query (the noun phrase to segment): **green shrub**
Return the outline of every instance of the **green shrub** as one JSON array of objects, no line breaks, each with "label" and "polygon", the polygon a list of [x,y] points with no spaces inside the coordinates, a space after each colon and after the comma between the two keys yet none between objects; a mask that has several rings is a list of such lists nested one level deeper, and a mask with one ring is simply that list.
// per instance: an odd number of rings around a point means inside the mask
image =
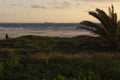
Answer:
[{"label": "green shrub", "polygon": [[64,76],[60,75],[58,75],[58,77],[53,80],[66,80]]},{"label": "green shrub", "polygon": [[49,62],[52,63],[50,62],[57,63],[70,63],[70,61],[67,57],[63,56],[57,56],[49,58]]}]

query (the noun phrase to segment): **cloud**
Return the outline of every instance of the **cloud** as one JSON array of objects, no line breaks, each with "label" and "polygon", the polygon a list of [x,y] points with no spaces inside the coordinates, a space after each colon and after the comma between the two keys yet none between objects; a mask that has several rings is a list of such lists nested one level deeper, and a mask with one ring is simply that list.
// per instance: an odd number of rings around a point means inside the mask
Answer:
[{"label": "cloud", "polygon": [[62,5],[63,8],[71,7],[72,5],[72,3],[67,1],[64,1]]},{"label": "cloud", "polygon": [[23,4],[10,4],[10,6],[23,6]]},{"label": "cloud", "polygon": [[64,1],[62,2],[58,4],[59,3],[55,4],[54,5],[53,7],[58,9],[62,9],[70,7],[73,5],[71,2],[67,1]]},{"label": "cloud", "polygon": [[53,6],[53,8],[59,9],[63,9],[65,7],[61,6]]},{"label": "cloud", "polygon": [[[120,0],[50,0],[52,1],[47,0],[41,1],[43,0],[30,0],[32,1],[30,7],[33,8],[47,9],[54,9],[52,8],[57,9],[61,9],[74,8],[78,8],[83,7],[87,8],[84,6],[88,6],[93,7],[89,5],[95,5],[89,2],[109,2],[116,1],[120,1]],[[97,6],[96,4],[95,6]]]},{"label": "cloud", "polygon": [[46,9],[47,7],[43,5],[31,5],[31,8],[37,8]]},{"label": "cloud", "polygon": [[44,6],[45,4],[47,8],[52,8],[59,9],[63,9],[71,7],[73,5],[71,1],[65,0],[60,0],[62,1],[56,0],[52,0],[54,1],[48,1],[43,3]]},{"label": "cloud", "polygon": [[62,3],[59,1],[53,0],[55,1],[48,2],[48,5],[58,5]]},{"label": "cloud", "polygon": [[67,1],[64,1],[63,4],[66,5],[72,5],[72,3]]},{"label": "cloud", "polygon": [[76,1],[81,1],[94,2],[116,2],[120,1],[120,0],[78,0]]},{"label": "cloud", "polygon": [[57,9],[61,9],[68,8],[72,6],[72,3],[70,1],[64,0],[61,1],[55,0],[51,1],[44,1],[41,3],[40,4],[32,3],[33,4],[29,6],[32,8],[36,8],[47,9],[53,8]]},{"label": "cloud", "polygon": [[72,0],[70,1],[77,2],[120,2],[120,0]]}]

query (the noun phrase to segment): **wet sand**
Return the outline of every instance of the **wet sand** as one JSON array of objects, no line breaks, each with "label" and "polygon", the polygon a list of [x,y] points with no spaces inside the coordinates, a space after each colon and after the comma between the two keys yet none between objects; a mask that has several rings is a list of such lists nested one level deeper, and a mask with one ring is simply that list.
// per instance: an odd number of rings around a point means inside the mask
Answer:
[{"label": "wet sand", "polygon": [[47,30],[0,30],[0,39],[4,39],[6,34],[8,34],[9,37],[12,38],[18,37],[26,35],[32,35],[43,36],[56,37],[72,37],[82,35],[93,35],[89,32],[81,31],[61,31],[57,30],[59,31]]}]

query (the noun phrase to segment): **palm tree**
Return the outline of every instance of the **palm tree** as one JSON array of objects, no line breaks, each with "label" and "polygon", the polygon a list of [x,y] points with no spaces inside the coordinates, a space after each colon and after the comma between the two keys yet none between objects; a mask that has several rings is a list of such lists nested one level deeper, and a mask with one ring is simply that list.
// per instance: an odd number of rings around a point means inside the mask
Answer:
[{"label": "palm tree", "polygon": [[83,21],[79,24],[83,25],[85,26],[80,27],[80,29],[84,29],[98,35],[100,37],[105,40],[109,42],[109,44],[115,48],[117,45],[119,41],[118,40],[120,37],[120,19],[118,22],[117,17],[117,15],[114,11],[114,7],[113,4],[110,8],[109,6],[109,14],[107,14],[102,10],[97,8],[95,12],[91,11],[90,10],[89,14],[99,20],[101,24],[94,23],[90,21]]}]

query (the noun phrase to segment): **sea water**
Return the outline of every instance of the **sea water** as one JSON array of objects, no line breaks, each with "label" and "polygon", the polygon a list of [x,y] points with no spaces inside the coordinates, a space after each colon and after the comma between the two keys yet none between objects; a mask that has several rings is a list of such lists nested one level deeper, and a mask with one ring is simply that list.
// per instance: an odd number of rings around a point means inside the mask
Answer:
[{"label": "sea water", "polygon": [[79,27],[79,24],[75,23],[0,23],[0,30],[76,30],[77,27]]},{"label": "sea water", "polygon": [[90,33],[84,30],[80,29],[77,28],[81,28],[79,27],[83,25],[81,25],[78,23],[0,23],[0,39],[4,39],[6,34],[10,35],[8,36],[12,38],[13,37],[18,37],[26,35],[33,35],[42,36],[57,37],[71,37],[83,35],[90,35]]}]

